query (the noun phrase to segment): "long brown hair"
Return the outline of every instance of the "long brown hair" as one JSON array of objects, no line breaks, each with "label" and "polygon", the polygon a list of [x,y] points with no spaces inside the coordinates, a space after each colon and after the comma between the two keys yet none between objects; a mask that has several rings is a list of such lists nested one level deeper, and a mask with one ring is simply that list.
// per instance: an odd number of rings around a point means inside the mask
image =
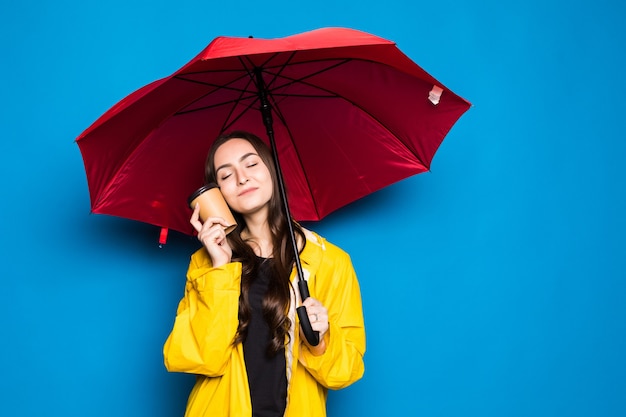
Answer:
[{"label": "long brown hair", "polygon": [[[277,353],[285,344],[291,322],[287,314],[289,310],[291,285],[289,278],[295,259],[286,217],[283,208],[278,182],[278,174],[273,159],[271,149],[257,135],[244,131],[234,131],[217,138],[210,150],[206,161],[205,179],[207,183],[212,182],[217,183],[214,161],[215,153],[220,146],[232,139],[242,139],[247,141],[253,146],[270,173],[273,185],[272,197],[269,202],[268,221],[272,238],[272,275],[268,291],[263,300],[263,315],[269,325],[272,339],[267,352],[273,355]],[[232,212],[239,226],[227,236],[233,251],[233,261],[238,261],[242,263],[241,295],[239,301],[239,323],[234,343],[242,342],[246,337],[250,319],[250,307],[248,297],[250,286],[257,273],[261,261],[256,255],[249,243],[241,237],[241,232],[245,226],[245,220],[241,214]],[[302,228],[294,220],[293,227],[299,242],[306,242]]]}]

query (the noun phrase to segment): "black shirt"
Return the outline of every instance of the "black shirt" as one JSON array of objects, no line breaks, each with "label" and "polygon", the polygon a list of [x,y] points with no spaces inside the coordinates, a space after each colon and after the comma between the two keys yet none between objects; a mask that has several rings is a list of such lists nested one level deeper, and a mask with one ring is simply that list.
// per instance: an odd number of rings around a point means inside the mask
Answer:
[{"label": "black shirt", "polygon": [[250,287],[248,298],[251,309],[251,316],[246,338],[243,343],[244,357],[248,378],[252,405],[253,417],[272,417],[283,416],[285,410],[287,389],[285,353],[283,347],[275,356],[268,356],[267,350],[271,337],[269,326],[263,315],[262,301],[268,289],[271,277],[271,259],[261,259],[257,275],[253,280]]}]

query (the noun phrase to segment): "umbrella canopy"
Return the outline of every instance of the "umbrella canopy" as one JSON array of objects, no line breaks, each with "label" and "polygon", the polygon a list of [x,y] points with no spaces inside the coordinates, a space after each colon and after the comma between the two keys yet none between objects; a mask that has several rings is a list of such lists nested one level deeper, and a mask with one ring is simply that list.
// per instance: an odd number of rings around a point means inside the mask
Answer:
[{"label": "umbrella canopy", "polygon": [[455,122],[470,107],[470,103],[455,94],[413,62],[389,40],[351,29],[326,28],[278,39],[218,37],[193,59],[172,75],[149,84],[126,97],[104,114],[78,137],[77,142],[84,160],[90,194],[92,212],[124,217],[191,234],[187,197],[203,183],[205,158],[213,140],[220,134],[234,130],[247,130],[262,137],[266,128],[261,112],[261,94],[269,101],[275,145],[284,176],[291,213],[296,220],[319,220],[334,210],[390,184],[428,170],[435,152]]}]

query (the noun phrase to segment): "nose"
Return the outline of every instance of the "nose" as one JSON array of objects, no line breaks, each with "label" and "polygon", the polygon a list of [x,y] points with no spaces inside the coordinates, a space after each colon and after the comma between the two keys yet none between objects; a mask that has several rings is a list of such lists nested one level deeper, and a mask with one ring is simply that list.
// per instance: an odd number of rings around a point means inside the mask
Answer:
[{"label": "nose", "polygon": [[247,177],[243,172],[238,172],[238,181],[240,185],[243,185],[247,183],[249,179]]}]

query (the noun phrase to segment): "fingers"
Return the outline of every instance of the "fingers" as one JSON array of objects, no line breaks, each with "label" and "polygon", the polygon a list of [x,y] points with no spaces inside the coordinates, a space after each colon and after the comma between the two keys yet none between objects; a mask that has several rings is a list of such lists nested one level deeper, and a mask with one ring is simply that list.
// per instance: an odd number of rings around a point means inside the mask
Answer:
[{"label": "fingers", "polygon": [[220,223],[212,223],[209,218],[204,224],[198,234],[198,239],[206,249],[210,257],[214,267],[218,267],[227,263],[231,262],[232,250],[227,239],[225,231]]},{"label": "fingers", "polygon": [[199,233],[203,226],[199,219],[199,211],[200,213],[199,205],[200,204],[196,203],[191,217],[190,220],[191,225],[193,226],[195,230]]},{"label": "fingers", "polygon": [[232,255],[232,251],[226,237],[225,229],[228,225],[224,218],[218,217],[209,217],[203,222],[200,218],[200,209],[198,204],[196,204],[189,221],[197,233],[197,238],[207,250],[212,260],[213,266],[219,266],[229,262]]},{"label": "fingers", "polygon": [[220,225],[223,229],[228,227],[228,223],[223,218],[219,217],[211,217],[207,218],[204,222],[201,221],[200,217],[200,209],[199,204],[196,204],[193,211],[190,219],[190,223],[194,228],[199,235],[204,230],[211,228],[215,225]]},{"label": "fingers", "polygon": [[320,301],[312,297],[309,297],[303,301],[302,304],[303,305],[308,308],[307,309],[307,310],[311,308],[316,309],[321,308],[325,310],[325,308]]},{"label": "fingers", "polygon": [[320,332],[325,332],[328,328],[328,323],[329,319],[327,310],[321,303],[321,302],[313,298],[309,297],[302,303],[306,308],[308,317],[310,322],[313,329]]},{"label": "fingers", "polygon": [[325,335],[329,332],[329,321],[327,309],[317,300],[309,297],[302,303],[306,308],[308,318],[311,324],[312,331],[318,332],[320,340],[319,344],[315,346],[311,346],[306,339],[302,330],[300,327],[300,335],[302,342],[306,345],[313,355],[318,356],[324,353],[326,349]]},{"label": "fingers", "polygon": [[205,246],[212,245],[221,245],[225,242],[226,236],[223,226],[218,222],[214,222],[210,219],[208,219],[201,228],[198,232],[198,238]]}]

